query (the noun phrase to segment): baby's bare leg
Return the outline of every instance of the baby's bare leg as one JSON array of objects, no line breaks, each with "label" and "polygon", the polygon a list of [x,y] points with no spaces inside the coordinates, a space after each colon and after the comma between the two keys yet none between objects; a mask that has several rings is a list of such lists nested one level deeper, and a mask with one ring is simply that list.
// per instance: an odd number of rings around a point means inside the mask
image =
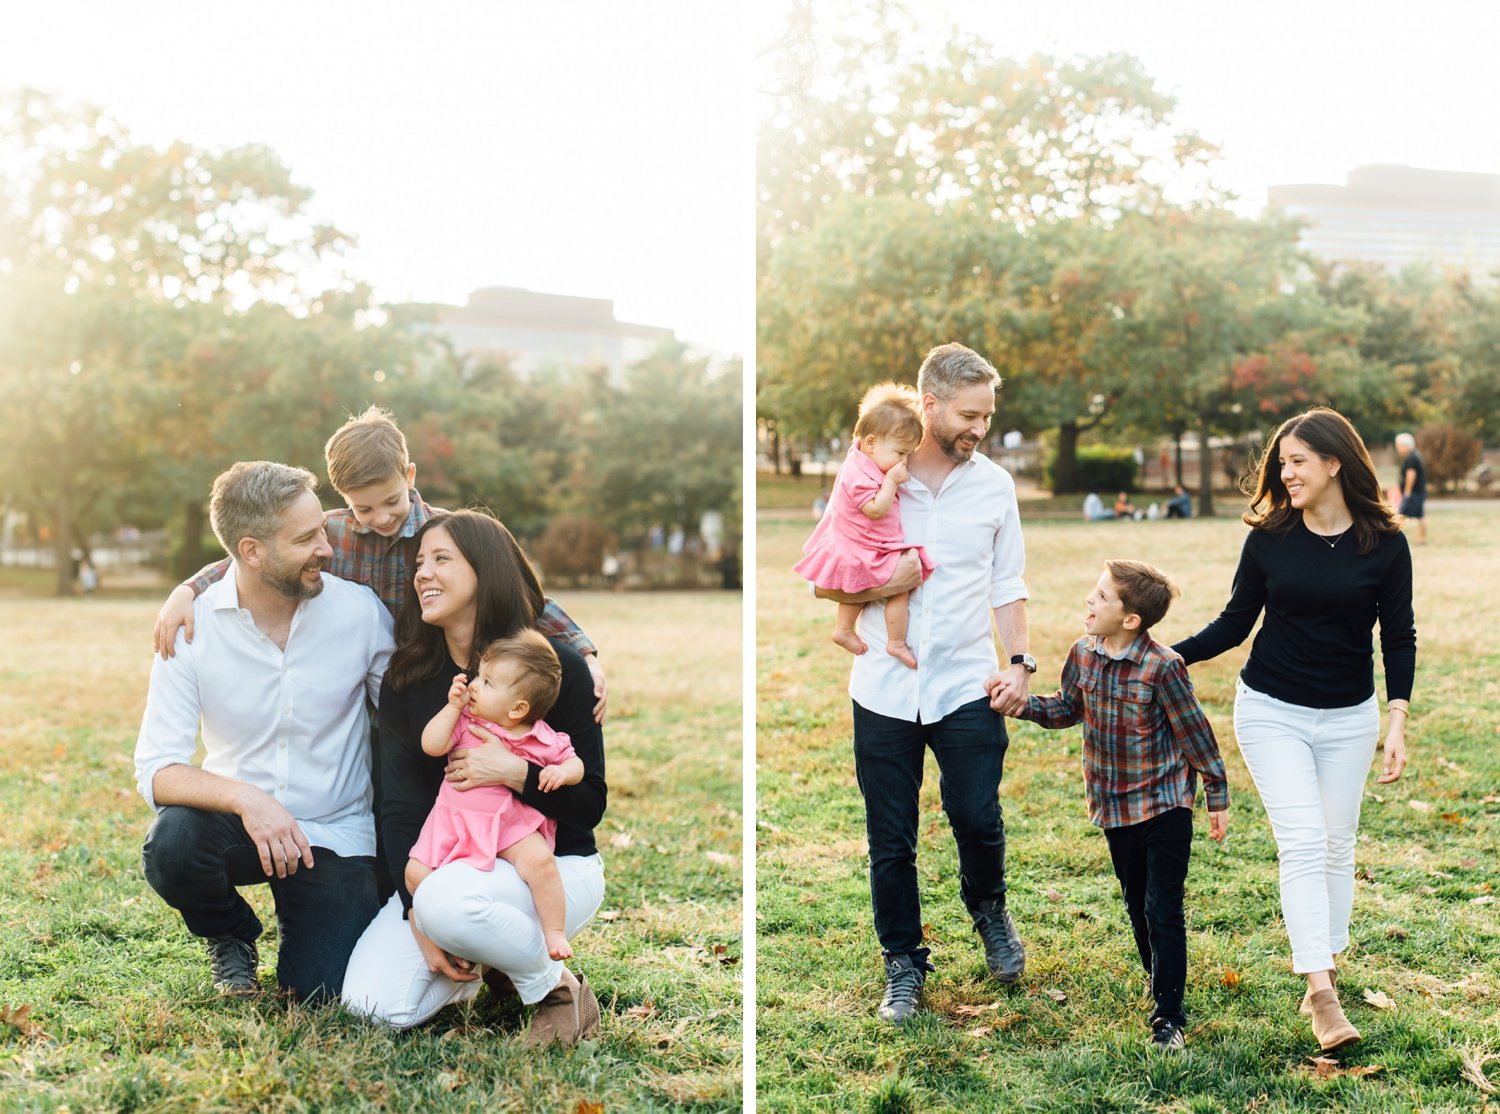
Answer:
[{"label": "baby's bare leg", "polygon": [[565,933],[566,898],[555,858],[545,839],[539,833],[532,833],[499,853],[499,857],[511,863],[530,890],[540,921],[550,956],[555,959],[565,959],[573,954]]},{"label": "baby's bare leg", "polygon": [[888,637],[886,651],[911,669],[917,668],[917,661],[906,643],[909,615],[909,592],[899,594],[888,598],[885,604],[885,620]]},{"label": "baby's bare leg", "polygon": [[857,656],[867,652],[868,646],[854,630],[859,616],[863,609],[863,604],[838,604],[835,629],[832,640],[838,645]]},{"label": "baby's bare leg", "polygon": [[408,894],[415,894],[418,887],[425,878],[432,873],[432,869],[416,859],[410,859],[405,869],[405,884]]}]

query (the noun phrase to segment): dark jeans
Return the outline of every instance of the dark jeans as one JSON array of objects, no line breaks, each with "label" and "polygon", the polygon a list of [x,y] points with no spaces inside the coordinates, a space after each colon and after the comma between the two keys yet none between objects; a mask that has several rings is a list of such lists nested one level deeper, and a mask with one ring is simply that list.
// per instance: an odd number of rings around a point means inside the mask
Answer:
[{"label": "dark jeans", "polygon": [[265,883],[271,887],[280,934],[277,970],[278,985],[302,1001],[338,1000],[349,955],[378,908],[374,857],[364,856],[341,857],[325,847],[313,847],[314,867],[303,866],[285,878],[265,877],[255,846],[237,815],[169,805],[158,815],[147,834],[142,857],[145,879],[167,904],[180,912],[190,932],[200,937],[231,936],[253,941],[262,933],[262,924],[235,887]]},{"label": "dark jeans", "polygon": [[1187,1021],[1182,1009],[1187,965],[1184,900],[1184,890],[1191,849],[1193,812],[1188,808],[1175,808],[1138,824],[1104,830],[1142,964],[1150,977],[1155,1006],[1150,1021],[1170,1020],[1184,1026]]},{"label": "dark jeans", "polygon": [[853,704],[855,772],[865,802],[874,926],[886,957],[908,955],[918,962],[926,962],[916,864],[920,790],[926,748],[931,747],[939,766],[941,799],[957,844],[961,895],[971,914],[983,902],[1004,898],[1005,833],[998,793],[1008,739],[1003,717],[992,710],[983,696],[930,725],[894,719]]}]

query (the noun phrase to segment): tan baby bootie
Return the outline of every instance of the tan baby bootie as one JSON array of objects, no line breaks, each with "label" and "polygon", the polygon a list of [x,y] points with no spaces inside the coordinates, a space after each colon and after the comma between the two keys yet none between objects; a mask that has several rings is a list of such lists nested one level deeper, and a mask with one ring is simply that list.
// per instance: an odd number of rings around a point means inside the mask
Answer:
[{"label": "tan baby bootie", "polygon": [[1310,993],[1306,1000],[1309,1010],[1313,1032],[1323,1052],[1328,1052],[1359,1040],[1361,1034],[1348,1020],[1340,1004],[1335,990],[1328,989]]}]

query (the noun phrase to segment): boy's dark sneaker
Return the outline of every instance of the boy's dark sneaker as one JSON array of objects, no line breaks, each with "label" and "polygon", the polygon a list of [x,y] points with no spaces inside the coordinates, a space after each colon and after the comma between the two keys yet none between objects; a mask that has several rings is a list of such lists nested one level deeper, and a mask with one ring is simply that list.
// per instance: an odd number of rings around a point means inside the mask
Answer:
[{"label": "boy's dark sneaker", "polygon": [[1002,984],[1012,984],[1021,980],[1025,967],[1025,954],[1024,947],[1003,900],[996,899],[980,904],[973,914],[973,923],[983,942],[987,968],[993,977]]},{"label": "boy's dark sneaker", "polygon": [[1153,1024],[1151,1043],[1156,1047],[1164,1050],[1173,1051],[1181,1050],[1184,1046],[1185,1042],[1183,1027],[1173,1020],[1160,1020]]},{"label": "boy's dark sneaker", "polygon": [[257,977],[258,951],[255,941],[248,941],[232,936],[206,937],[204,941],[211,960],[212,979],[215,990],[227,996],[243,997],[260,993],[261,987]]},{"label": "boy's dark sneaker", "polygon": [[884,998],[878,1010],[878,1017],[894,1023],[901,1023],[907,1020],[918,1010],[926,973],[935,969],[925,962],[918,963],[906,955],[887,957],[885,962],[886,984]]}]

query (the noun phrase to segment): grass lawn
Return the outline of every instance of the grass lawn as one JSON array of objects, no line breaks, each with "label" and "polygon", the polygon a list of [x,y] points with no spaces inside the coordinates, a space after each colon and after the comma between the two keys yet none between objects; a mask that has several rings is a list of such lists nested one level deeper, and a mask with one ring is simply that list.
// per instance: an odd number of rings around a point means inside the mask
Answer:
[{"label": "grass lawn", "polygon": [[[1001,795],[1006,817],[1011,904],[1029,953],[1023,984],[1007,990],[988,980],[978,942],[958,897],[955,853],[928,757],[918,859],[927,940],[939,971],[928,979],[925,1012],[899,1030],[875,1017],[884,979],[870,913],[863,811],[852,765],[847,655],[829,642],[834,607],[813,600],[790,568],[811,525],[806,510],[781,494],[781,507],[760,513],[758,590],[757,1077],[760,1109],[770,1111],[1395,1111],[1479,1109],[1487,1095],[1464,1075],[1466,1062],[1500,1050],[1500,861],[1500,658],[1490,621],[1500,603],[1492,568],[1500,541],[1500,509],[1435,506],[1427,519],[1434,543],[1415,551],[1419,659],[1406,777],[1391,786],[1366,785],[1352,944],[1341,960],[1341,997],[1365,1040],[1337,1054],[1337,1069],[1321,1077],[1280,917],[1275,843],[1232,736],[1233,683],[1249,644],[1192,670],[1197,691],[1217,728],[1232,782],[1229,839],[1214,846],[1200,809],[1188,887],[1190,1029],[1185,1052],[1167,1058],[1146,1049],[1149,1004],[1102,834],[1086,820],[1079,763],[1080,729],[1050,732],[1014,722]],[[1033,688],[1054,690],[1065,651],[1081,630],[1083,602],[1106,557],[1135,557],[1162,565],[1184,592],[1156,633],[1170,643],[1211,619],[1226,600],[1245,528],[1235,516],[1210,520],[1092,524],[1039,520],[1026,527],[1032,651],[1042,665]],[[1500,1059],[1482,1069],[1500,1084]]]},{"label": "grass lawn", "polygon": [[[530,1053],[519,1041],[526,1019],[519,1006],[496,1008],[484,993],[470,1010],[449,1009],[428,1025],[403,1034],[372,1027],[336,1008],[293,1009],[271,998],[250,1002],[217,999],[209,988],[204,950],[140,878],[139,851],[151,814],[133,788],[132,752],[145,697],[151,625],[160,597],[54,600],[30,597],[24,577],[0,585],[0,929],[0,1110],[95,1111],[588,1111],[738,1111],[741,1104],[741,597],[737,594],[564,594],[563,604],[602,648],[610,679],[610,716],[605,722],[611,802],[598,834],[608,879],[604,912],[574,945],[605,1010],[601,1033],[576,1049]],[[276,943],[268,892],[246,890],[269,929],[261,944],[262,980],[271,980]]]}]

